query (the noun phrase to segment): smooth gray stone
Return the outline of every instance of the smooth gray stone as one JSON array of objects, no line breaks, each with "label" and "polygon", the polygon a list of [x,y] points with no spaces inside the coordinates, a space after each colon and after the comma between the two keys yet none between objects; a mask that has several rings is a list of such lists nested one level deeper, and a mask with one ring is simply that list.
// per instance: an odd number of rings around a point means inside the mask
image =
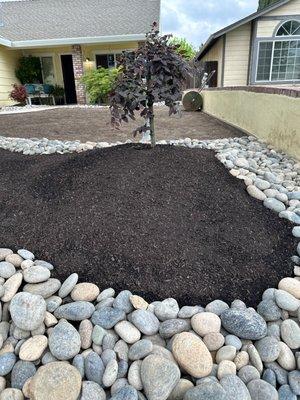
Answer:
[{"label": "smooth gray stone", "polygon": [[83,381],[82,384],[82,388],[80,400],[106,400],[106,395],[104,390],[100,386],[100,385],[95,382],[91,381]]},{"label": "smooth gray stone", "polygon": [[12,319],[16,326],[21,329],[27,331],[31,331],[37,329],[43,322],[45,317],[46,309],[46,303],[42,296],[23,292],[18,292],[12,299],[10,305],[10,311]]},{"label": "smooth gray stone", "polygon": [[211,302],[205,307],[205,311],[207,312],[211,312],[219,316],[226,310],[230,308],[229,307],[228,304],[221,300],[215,300]]},{"label": "smooth gray stone", "polygon": [[0,262],[0,277],[5,278],[3,279],[7,279],[9,278],[16,273],[16,269],[14,265],[12,263],[4,261]]},{"label": "smooth gray stone", "polygon": [[128,362],[124,360],[120,360],[118,364],[118,374],[117,379],[124,378],[126,377],[129,366]]},{"label": "smooth gray stone", "polygon": [[241,379],[240,379],[235,375],[228,375],[221,379],[220,382],[226,393],[226,399],[229,400],[251,400],[251,397],[249,392],[246,386]]},{"label": "smooth gray stone", "polygon": [[34,265],[32,267],[28,268],[23,271],[24,281],[28,283],[39,283],[47,281],[49,279],[51,275],[50,271],[46,268],[42,266],[38,266]]},{"label": "smooth gray stone", "polygon": [[77,273],[73,273],[64,281],[58,293],[59,297],[63,298],[69,295],[77,283],[79,278]]},{"label": "smooth gray stone", "polygon": [[277,382],[281,385],[284,385],[288,383],[288,372],[281,367],[277,362],[272,362],[270,363],[265,363],[265,368],[268,368],[272,370],[276,375]]},{"label": "smooth gray stone", "polygon": [[20,249],[16,252],[25,260],[30,259],[28,260],[33,260],[35,257],[33,253],[25,249]]},{"label": "smooth gray stone", "polygon": [[116,355],[115,351],[111,349],[107,349],[103,351],[101,355],[101,358],[105,366],[112,360],[115,360],[117,358]]},{"label": "smooth gray stone", "polygon": [[91,317],[95,310],[95,308],[93,304],[89,302],[83,301],[76,301],[74,302],[62,305],[57,308],[54,313],[55,317],[59,319],[63,318],[72,321],[81,321],[85,319],[89,319]]},{"label": "smooth gray stone", "polygon": [[59,290],[61,286],[61,284],[59,280],[54,278],[49,278],[46,282],[30,284],[26,284],[23,289],[24,292],[28,292],[33,294],[40,295],[45,299],[51,296]]},{"label": "smooth gray stone", "polygon": [[62,303],[62,299],[58,296],[51,296],[45,300],[46,302],[47,311],[51,312],[52,314]]},{"label": "smooth gray stone", "polygon": [[294,297],[294,296],[287,292],[283,290],[276,290],[275,295],[275,300],[278,306],[283,309],[288,311],[289,312],[295,312],[300,306],[300,301]]},{"label": "smooth gray stone", "polygon": [[198,313],[203,311],[202,307],[198,306],[183,306],[180,310],[178,314],[178,318],[190,318],[194,315]]},{"label": "smooth gray stone", "polygon": [[276,389],[271,385],[265,381],[260,379],[258,379],[250,382],[247,386],[248,389],[251,396],[251,400],[261,400],[265,399],[272,400],[278,400],[278,394]]},{"label": "smooth gray stone", "polygon": [[285,210],[286,208],[284,204],[280,201],[274,198],[269,198],[265,199],[263,204],[264,204],[265,207],[277,213],[279,213]]},{"label": "smooth gray stone", "polygon": [[45,365],[52,362],[59,361],[50,353],[52,352],[46,352],[42,358],[42,364]]},{"label": "smooth gray stone", "polygon": [[109,349],[113,350],[116,343],[118,339],[118,336],[115,334],[111,333],[107,333],[104,337],[102,343],[102,347],[103,351]]},{"label": "smooth gray stone", "polygon": [[173,362],[161,356],[155,355],[149,355],[142,362],[140,374],[143,385],[144,391],[148,400],[166,400],[171,393],[174,388],[177,384],[180,378],[180,371],[177,365]]},{"label": "smooth gray stone", "polygon": [[267,328],[266,321],[257,313],[253,311],[248,309],[244,310],[240,309],[229,309],[224,311],[221,315],[221,319],[223,327],[229,332],[243,339],[256,340],[260,339],[266,336],[267,332]]},{"label": "smooth gray stone", "polygon": [[229,345],[234,347],[239,351],[242,347],[242,343],[240,339],[237,336],[233,335],[230,334],[225,337],[225,345]]},{"label": "smooth gray stone", "polygon": [[[119,390],[119,391],[112,396],[110,400],[138,400],[138,394],[136,390],[136,389],[129,385],[127,385]],[[152,399],[147,399],[150,400]]]},{"label": "smooth gray stone", "polygon": [[74,357],[72,364],[79,372],[82,378],[84,377],[85,371],[85,361],[84,357],[80,354],[79,354]]},{"label": "smooth gray stone", "polygon": [[177,318],[179,312],[179,308],[178,304],[176,300],[172,298],[168,298],[170,299],[166,299],[161,302],[156,302],[155,306],[154,311],[155,314],[160,321],[164,321],[169,319],[173,319]]},{"label": "smooth gray stone", "polygon": [[284,385],[280,387],[278,391],[279,399],[280,400],[297,400],[297,395],[293,393],[289,385]]},{"label": "smooth gray stone", "polygon": [[129,359],[133,361],[142,359],[146,357],[146,356],[150,354],[153,348],[153,345],[151,341],[146,339],[142,339],[135,343],[130,347],[128,355]]},{"label": "smooth gray stone", "polygon": [[294,227],[292,231],[293,236],[297,238],[300,238],[300,226],[296,226],[298,227]]},{"label": "smooth gray stone", "polygon": [[87,379],[87,380],[95,382],[99,384],[100,385],[102,384],[102,380],[105,369],[105,367],[101,358],[98,354],[92,351],[88,355],[85,359],[84,366],[85,364],[85,375]]},{"label": "smooth gray stone", "polygon": [[14,353],[5,353],[1,355],[0,356],[0,376],[5,376],[10,373],[14,366],[16,362],[16,357]]},{"label": "smooth gray stone", "polygon": [[275,372],[268,368],[263,373],[262,379],[270,384],[274,387],[276,388],[276,376]]},{"label": "smooth gray stone", "polygon": [[14,388],[22,390],[23,387],[27,379],[28,379],[35,375],[36,371],[36,369],[35,365],[31,362],[25,361],[21,361],[20,359],[14,366],[11,373],[11,387]]},{"label": "smooth gray stone", "polygon": [[117,323],[125,319],[126,315],[124,311],[120,309],[111,307],[104,307],[95,311],[93,314],[91,319],[94,325],[98,325],[105,329],[110,329],[114,327]]},{"label": "smooth gray stone", "polygon": [[276,338],[269,336],[264,337],[266,338],[261,339],[255,343],[255,346],[263,362],[271,362],[275,361],[278,357],[280,352],[280,346],[278,341]]},{"label": "smooth gray stone", "polygon": [[145,310],[135,310],[131,315],[131,322],[144,334],[149,336],[154,335],[158,332],[160,323],[158,319],[154,314],[149,311]]},{"label": "smooth gray stone", "polygon": [[267,300],[264,300],[260,302],[257,308],[257,312],[264,318],[264,320],[268,322],[275,321],[279,320],[281,317],[281,310],[277,305],[275,301],[271,299]]},{"label": "smooth gray stone", "polygon": [[38,265],[43,266],[50,270],[50,271],[54,269],[54,266],[50,263],[43,260],[35,260],[34,263],[34,265]]},{"label": "smooth gray stone", "polygon": [[287,193],[289,200],[300,200],[300,191],[294,191],[296,192],[291,192]]},{"label": "smooth gray stone", "polygon": [[291,390],[292,388],[293,393],[297,395],[298,396],[300,396],[300,371],[298,370],[294,370],[296,371],[289,372],[288,376],[288,380]]},{"label": "smooth gray stone", "polygon": [[189,331],[191,329],[191,325],[189,320],[183,319],[170,319],[166,321],[165,321],[160,324],[159,331],[161,337],[166,338],[164,339],[170,338],[176,334]]},{"label": "smooth gray stone", "polygon": [[130,291],[126,290],[122,291],[116,296],[116,297],[113,303],[113,307],[116,308],[117,308],[125,312],[126,314],[131,312],[132,310],[133,312],[133,306],[131,302],[130,303],[130,298],[132,295],[132,293]]},{"label": "smooth gray stone", "polygon": [[193,388],[189,389],[186,393],[183,400],[228,400],[225,389],[218,383],[213,381],[206,381]]},{"label": "smooth gray stone", "polygon": [[71,359],[76,356],[79,352],[81,348],[81,341],[80,336],[77,330],[69,323],[65,320],[60,320],[58,324],[53,328],[49,337],[49,348],[53,356],[60,360],[67,360]]},{"label": "smooth gray stone", "polygon": [[250,365],[247,365],[243,367],[238,371],[238,376],[246,385],[253,380],[259,379],[260,378],[260,374],[259,372],[254,366]]}]

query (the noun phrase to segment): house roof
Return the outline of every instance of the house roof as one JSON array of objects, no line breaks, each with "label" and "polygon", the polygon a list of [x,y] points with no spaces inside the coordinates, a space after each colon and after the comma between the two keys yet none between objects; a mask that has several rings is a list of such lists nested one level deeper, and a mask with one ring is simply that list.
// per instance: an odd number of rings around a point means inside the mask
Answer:
[{"label": "house roof", "polygon": [[96,42],[110,42],[132,40],[142,40],[154,21],[159,22],[160,16],[160,0],[40,0],[14,0],[1,2],[0,16],[2,24],[0,24],[0,43],[9,47],[41,46],[47,44],[76,44]]},{"label": "house roof", "polygon": [[208,39],[204,45],[196,56],[196,59],[199,61],[205,55],[221,36],[255,19],[266,14],[271,11],[287,3],[292,0],[278,0],[278,1],[263,9],[251,14],[244,18],[235,22],[235,23],[231,24],[224,28],[212,34]]}]

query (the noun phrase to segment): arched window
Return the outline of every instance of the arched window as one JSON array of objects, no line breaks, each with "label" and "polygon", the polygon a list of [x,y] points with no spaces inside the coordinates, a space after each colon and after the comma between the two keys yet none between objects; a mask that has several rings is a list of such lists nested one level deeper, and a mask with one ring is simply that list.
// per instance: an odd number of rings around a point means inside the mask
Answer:
[{"label": "arched window", "polygon": [[293,36],[300,35],[300,21],[296,20],[292,20],[284,22],[277,30],[276,36]]}]

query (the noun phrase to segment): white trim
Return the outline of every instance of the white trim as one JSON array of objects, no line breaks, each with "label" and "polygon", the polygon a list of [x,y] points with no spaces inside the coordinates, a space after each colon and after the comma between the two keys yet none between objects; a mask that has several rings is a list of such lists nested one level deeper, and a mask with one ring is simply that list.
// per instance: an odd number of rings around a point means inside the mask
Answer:
[{"label": "white trim", "polygon": [[281,21],[277,26],[275,29],[274,33],[274,37],[279,37],[279,38],[283,37],[287,37],[300,36],[298,35],[278,35],[278,32],[280,28],[288,22],[292,22],[294,21],[300,23],[300,19],[299,18],[295,18],[293,19],[289,18],[284,21]]},{"label": "white trim", "polygon": [[110,36],[88,37],[69,38],[47,39],[34,40],[16,41],[6,41],[5,45],[9,47],[18,48],[31,48],[47,46],[51,46],[77,44],[82,44],[105,43],[111,43],[133,41],[141,41],[145,40],[145,34],[132,34],[130,35],[116,35]]},{"label": "white trim", "polygon": [[[275,84],[273,83],[292,82],[300,82],[300,79],[290,79],[272,80],[273,68],[273,63],[275,44],[277,42],[281,42],[288,41],[286,42],[295,41],[300,42],[300,40],[298,36],[294,37],[294,36],[280,36],[275,39],[273,38],[269,38],[264,40],[260,40],[258,43],[258,47],[256,65],[255,77],[254,82],[255,84],[270,83]],[[260,50],[260,44],[264,42],[271,43],[272,43],[272,52],[270,68],[269,80],[257,80],[258,63]]]}]

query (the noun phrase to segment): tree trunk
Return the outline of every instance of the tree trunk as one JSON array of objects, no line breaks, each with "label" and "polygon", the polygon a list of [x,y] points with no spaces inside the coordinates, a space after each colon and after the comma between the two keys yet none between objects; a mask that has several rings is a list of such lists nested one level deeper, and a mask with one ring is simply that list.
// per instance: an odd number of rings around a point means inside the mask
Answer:
[{"label": "tree trunk", "polygon": [[155,130],[154,119],[154,111],[153,106],[152,104],[149,108],[151,113],[150,120],[150,131],[151,143],[151,147],[154,148],[156,144]]}]

